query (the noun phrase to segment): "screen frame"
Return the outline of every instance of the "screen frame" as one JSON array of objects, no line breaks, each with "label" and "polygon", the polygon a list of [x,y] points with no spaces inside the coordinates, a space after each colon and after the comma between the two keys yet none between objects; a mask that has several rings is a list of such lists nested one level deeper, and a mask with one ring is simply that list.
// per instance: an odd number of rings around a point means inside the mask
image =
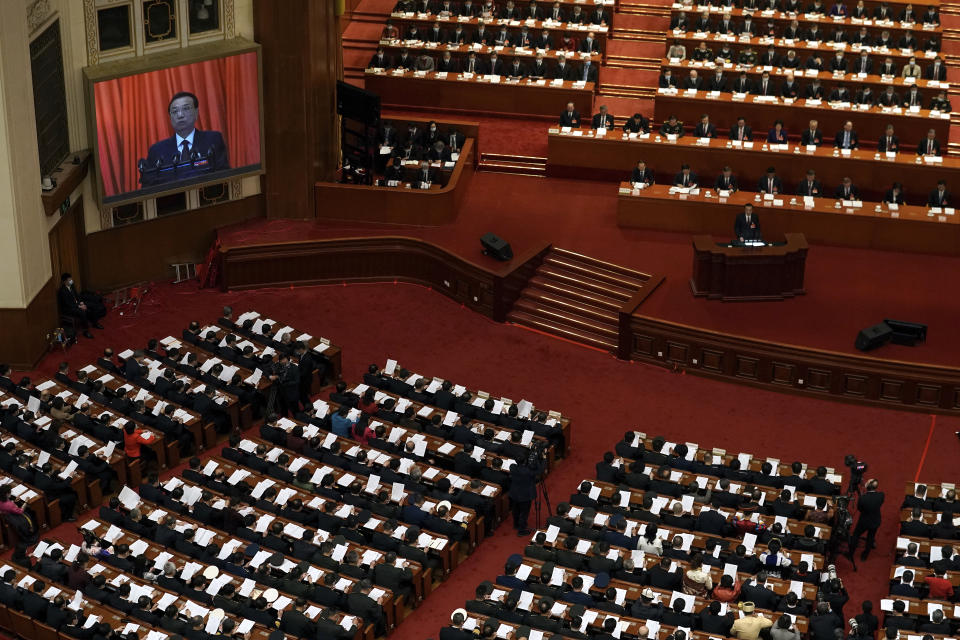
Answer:
[{"label": "screen frame", "polygon": [[[240,178],[266,174],[263,96],[263,71],[262,48],[260,44],[239,37],[234,39],[161,52],[145,56],[87,67],[83,69],[87,110],[87,126],[89,145],[92,150],[97,205],[102,209],[137,202],[151,200],[165,195],[184,192]],[[97,112],[94,86],[98,83],[134,75],[253,52],[257,56],[257,76],[260,159],[259,168],[238,172],[212,179],[174,185],[169,188],[144,193],[140,190],[112,196],[108,203],[104,202],[105,197],[97,130]]]}]

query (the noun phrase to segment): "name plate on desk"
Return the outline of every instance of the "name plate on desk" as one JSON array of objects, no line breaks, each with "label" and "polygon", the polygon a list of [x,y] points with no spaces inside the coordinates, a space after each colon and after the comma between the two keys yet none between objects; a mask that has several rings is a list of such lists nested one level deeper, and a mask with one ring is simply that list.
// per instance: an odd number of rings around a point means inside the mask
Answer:
[{"label": "name plate on desk", "polygon": [[808,106],[819,106],[823,103],[821,99],[807,99],[805,104]]},{"label": "name plate on desk", "polygon": [[926,164],[942,164],[943,160],[943,156],[923,156],[923,159]]}]

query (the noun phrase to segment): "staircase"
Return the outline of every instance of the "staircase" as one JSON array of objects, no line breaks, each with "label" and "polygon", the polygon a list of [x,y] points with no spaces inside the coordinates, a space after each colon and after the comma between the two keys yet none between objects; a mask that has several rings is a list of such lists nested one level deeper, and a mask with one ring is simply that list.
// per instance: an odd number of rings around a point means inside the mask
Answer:
[{"label": "staircase", "polygon": [[507,316],[508,321],[607,351],[617,352],[619,338],[619,310],[638,293],[642,294],[637,303],[650,293],[663,281],[663,277],[643,273],[566,250],[554,248],[548,253]]},{"label": "staircase", "polygon": [[596,99],[596,105],[605,105],[616,118],[627,118],[638,111],[652,117],[653,105],[661,61],[665,49],[665,38],[670,16],[669,4],[663,5],[657,0],[621,0],[613,17],[612,29],[607,44],[605,59],[602,65]]},{"label": "staircase", "polygon": [[482,171],[541,177],[546,177],[546,158],[541,157],[512,155],[482,152],[477,169]]}]

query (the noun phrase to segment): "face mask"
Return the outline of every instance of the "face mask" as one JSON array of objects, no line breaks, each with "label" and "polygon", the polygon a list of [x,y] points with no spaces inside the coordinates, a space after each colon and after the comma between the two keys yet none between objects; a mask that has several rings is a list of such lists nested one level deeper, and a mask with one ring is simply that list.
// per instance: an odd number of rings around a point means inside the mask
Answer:
[{"label": "face mask", "polygon": [[436,131],[436,127],[432,127],[430,128],[431,132],[432,132]]},{"label": "face mask", "polygon": [[66,281],[66,285],[69,287],[73,286],[74,282],[71,278]]}]

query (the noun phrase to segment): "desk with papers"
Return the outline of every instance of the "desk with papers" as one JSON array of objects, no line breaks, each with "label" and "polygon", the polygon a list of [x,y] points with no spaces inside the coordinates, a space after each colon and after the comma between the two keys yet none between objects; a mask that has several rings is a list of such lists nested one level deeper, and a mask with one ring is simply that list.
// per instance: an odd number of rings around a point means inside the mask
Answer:
[{"label": "desk with papers", "polygon": [[520,79],[512,82],[504,76],[478,76],[466,77],[462,74],[444,74],[440,72],[380,72],[368,69],[365,74],[365,88],[380,95],[385,106],[414,106],[476,112],[487,112],[541,116],[556,119],[570,101],[584,118],[592,112],[594,84],[567,81]]},{"label": "desk with papers", "polygon": [[633,189],[631,183],[620,183],[617,211],[618,224],[623,227],[714,235],[720,238],[732,238],[735,217],[747,202],[753,204],[765,238],[781,238],[787,233],[802,233],[810,242],[854,247],[953,255],[960,255],[960,217],[951,210],[936,210],[925,207],[905,205],[896,208],[872,202],[842,202],[829,198],[806,198],[801,196],[783,195],[768,197],[758,193],[740,191],[723,198],[711,189],[703,188],[696,193],[678,193],[671,187],[657,185],[641,190]]},{"label": "desk with papers", "polygon": [[711,114],[712,120],[720,122],[726,130],[741,116],[752,126],[756,136],[765,140],[769,129],[773,129],[775,120],[781,120],[788,135],[798,135],[809,126],[809,120],[817,120],[822,131],[831,137],[842,128],[845,121],[851,120],[862,142],[879,140],[887,124],[893,124],[903,146],[914,148],[926,135],[929,129],[934,129],[942,145],[949,139],[950,114],[921,109],[911,110],[876,107],[862,109],[847,103],[829,103],[825,100],[797,99],[789,102],[774,96],[760,96],[700,91],[689,93],[685,91],[671,92],[660,89],[655,100],[655,118],[657,122],[665,121],[672,115],[692,126],[698,122],[703,113]]},{"label": "desk with papers", "polygon": [[920,206],[926,204],[929,193],[941,178],[951,187],[960,188],[960,159],[948,156],[917,158],[915,144],[906,144],[901,137],[901,152],[884,155],[869,149],[850,150],[848,154],[832,147],[833,132],[822,128],[825,140],[821,147],[807,147],[791,142],[786,149],[767,143],[754,128],[754,141],[743,144],[731,141],[725,136],[712,139],[698,139],[689,134],[673,141],[655,131],[648,135],[628,135],[618,130],[599,135],[597,131],[581,130],[564,133],[560,128],[549,128],[547,171],[552,176],[605,178],[618,181],[628,177],[639,160],[644,160],[653,171],[658,184],[670,185],[682,163],[689,163],[704,187],[712,187],[725,166],[730,166],[742,190],[755,190],[769,167],[774,167],[789,198],[806,175],[807,169],[813,169],[830,196],[845,176],[850,178],[865,200],[880,202],[894,181],[904,185],[906,203]]}]

